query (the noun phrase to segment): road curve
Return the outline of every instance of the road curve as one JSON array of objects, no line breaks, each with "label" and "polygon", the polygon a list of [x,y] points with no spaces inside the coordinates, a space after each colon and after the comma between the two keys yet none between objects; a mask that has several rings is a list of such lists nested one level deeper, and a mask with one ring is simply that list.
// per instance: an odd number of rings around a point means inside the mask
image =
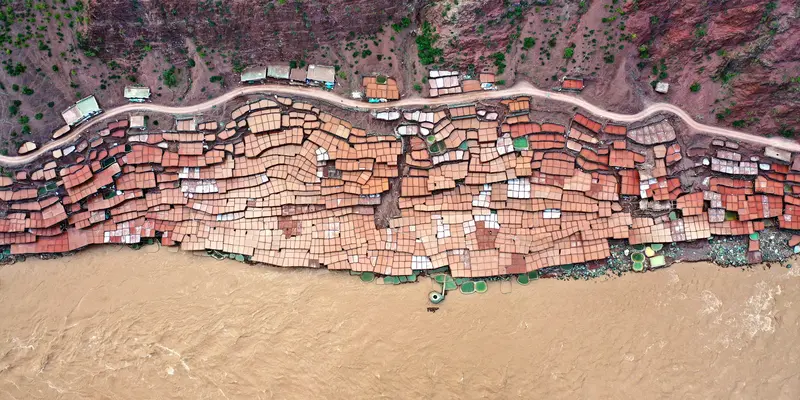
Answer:
[{"label": "road curve", "polygon": [[787,150],[793,152],[800,152],[800,144],[781,138],[767,138],[729,129],[702,124],[696,121],[686,112],[677,106],[666,103],[656,103],[635,114],[620,114],[605,110],[571,94],[545,91],[537,88],[527,82],[520,82],[509,88],[500,90],[465,93],[436,98],[424,98],[412,97],[389,103],[370,103],[344,98],[328,91],[310,87],[267,84],[239,87],[213,99],[195,105],[185,106],[169,106],[150,103],[134,103],[121,106],[108,110],[76,128],[66,136],[43,145],[34,152],[20,156],[0,156],[0,166],[14,167],[29,163],[41,156],[73,141],[90,128],[104,121],[126,113],[146,111],[173,114],[195,114],[200,113],[244,95],[265,94],[310,98],[338,106],[363,111],[380,110],[465,103],[487,100],[525,96],[562,102],[579,107],[596,116],[619,122],[633,122],[642,120],[656,113],[667,112],[676,115],[695,131]]}]

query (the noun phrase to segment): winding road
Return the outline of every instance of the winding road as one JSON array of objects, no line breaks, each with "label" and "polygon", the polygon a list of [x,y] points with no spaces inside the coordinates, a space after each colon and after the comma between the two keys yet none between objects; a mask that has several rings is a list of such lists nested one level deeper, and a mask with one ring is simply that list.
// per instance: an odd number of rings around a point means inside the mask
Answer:
[{"label": "winding road", "polygon": [[45,154],[76,140],[82,133],[106,120],[128,113],[145,111],[172,114],[196,114],[209,110],[243,95],[266,94],[309,98],[346,108],[362,111],[381,110],[466,103],[487,100],[525,96],[562,102],[579,107],[596,116],[615,121],[628,123],[642,120],[654,114],[664,112],[672,113],[680,118],[693,130],[727,138],[770,146],[793,152],[800,152],[800,144],[786,139],[763,137],[729,129],[702,124],[696,121],[684,110],[674,105],[666,103],[656,103],[635,114],[620,114],[605,110],[571,94],[545,91],[537,88],[527,82],[520,82],[509,88],[493,91],[472,92],[436,98],[408,98],[389,103],[370,103],[344,98],[331,92],[312,87],[265,84],[240,87],[208,101],[189,106],[169,106],[150,103],[138,103],[128,104],[108,110],[76,128],[66,136],[45,144],[35,151],[21,156],[0,156],[0,166],[14,167],[30,163]]}]

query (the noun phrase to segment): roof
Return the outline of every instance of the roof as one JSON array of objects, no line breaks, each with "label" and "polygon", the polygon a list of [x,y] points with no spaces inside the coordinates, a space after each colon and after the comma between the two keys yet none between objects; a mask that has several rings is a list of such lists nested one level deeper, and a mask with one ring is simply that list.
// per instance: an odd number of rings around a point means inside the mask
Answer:
[{"label": "roof", "polygon": [[267,74],[267,67],[249,67],[242,72],[241,77],[241,82],[247,82],[251,81],[262,80],[266,78]]},{"label": "roof", "polygon": [[70,129],[71,129],[69,125],[65,125],[53,132],[52,137],[53,139],[57,139],[62,136],[66,133],[70,131]]},{"label": "roof", "polygon": [[83,99],[79,100],[76,104],[77,107],[83,115],[85,117],[89,116],[92,114],[98,113],[103,110],[101,110],[97,101],[95,97],[93,96],[88,96]]},{"label": "roof", "polygon": [[304,68],[292,68],[290,74],[290,80],[295,81],[305,81],[307,77],[307,71],[306,67],[302,67]]},{"label": "roof", "polygon": [[309,65],[307,79],[309,80],[325,82],[335,82],[335,68],[331,66]]},{"label": "roof", "polygon": [[71,126],[76,124],[102,111],[99,106],[94,96],[89,96],[83,99],[82,99],[62,112],[62,116],[67,124]]},{"label": "roof", "polygon": [[282,79],[289,79],[290,73],[290,66],[287,64],[278,64],[274,65],[268,65],[267,70],[267,76],[271,78]]},{"label": "roof", "polygon": [[130,128],[143,128],[145,127],[145,123],[144,116],[140,115],[135,115],[130,116]]},{"label": "roof", "polygon": [[23,145],[19,148],[18,152],[20,155],[28,153],[36,149],[37,147],[36,143],[30,142],[26,142],[22,144]]},{"label": "roof", "polygon": [[131,99],[146,99],[150,97],[151,93],[150,88],[146,86],[126,86],[124,89],[124,97]]},{"label": "roof", "polygon": [[581,90],[584,88],[584,84],[583,79],[565,78],[562,83],[562,88],[568,90]]},{"label": "roof", "polygon": [[765,156],[772,158],[789,163],[791,160],[791,152],[790,152],[773,147],[765,147]]},{"label": "roof", "polygon": [[72,105],[62,112],[62,116],[65,121],[69,126],[74,125],[82,120],[82,116],[76,105]]}]

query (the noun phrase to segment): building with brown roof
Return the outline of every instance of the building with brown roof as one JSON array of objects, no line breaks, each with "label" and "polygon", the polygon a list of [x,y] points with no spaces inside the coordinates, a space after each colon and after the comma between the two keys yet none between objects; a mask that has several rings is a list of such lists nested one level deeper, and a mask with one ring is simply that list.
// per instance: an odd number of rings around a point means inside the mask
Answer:
[{"label": "building with brown roof", "polygon": [[310,82],[310,83],[323,85],[330,88],[334,87],[335,81],[336,71],[333,66],[309,65],[306,80]]},{"label": "building with brown roof", "polygon": [[564,77],[562,80],[562,89],[570,91],[582,91],[584,87],[584,80],[581,78],[573,78]]},{"label": "building with brown roof", "polygon": [[305,83],[306,81],[308,72],[307,71],[307,67],[301,67],[299,68],[292,68],[291,70],[289,79],[293,82],[300,82]]}]

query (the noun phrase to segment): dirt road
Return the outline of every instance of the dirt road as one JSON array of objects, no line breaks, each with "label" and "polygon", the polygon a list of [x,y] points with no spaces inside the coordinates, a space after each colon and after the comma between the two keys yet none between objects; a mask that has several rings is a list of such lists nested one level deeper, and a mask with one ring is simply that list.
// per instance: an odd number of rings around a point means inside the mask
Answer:
[{"label": "dirt road", "polygon": [[522,96],[559,101],[579,107],[594,115],[619,122],[635,122],[657,113],[666,112],[674,114],[680,118],[693,130],[741,141],[745,141],[778,148],[794,152],[800,152],[800,144],[785,139],[763,137],[724,128],[702,124],[696,121],[685,111],[675,105],[664,103],[653,104],[636,114],[619,114],[602,109],[572,94],[545,91],[537,88],[527,82],[520,82],[512,87],[503,90],[475,92],[436,98],[426,98],[412,97],[387,104],[375,104],[344,98],[330,92],[311,87],[268,84],[239,87],[221,96],[196,105],[177,107],[147,103],[128,104],[108,110],[58,140],[49,142],[34,152],[21,156],[0,156],[0,165],[12,167],[30,163],[42,155],[76,140],[86,130],[109,119],[132,112],[145,111],[173,114],[197,114],[244,95],[267,94],[308,98],[359,111],[382,110],[465,103]]}]

